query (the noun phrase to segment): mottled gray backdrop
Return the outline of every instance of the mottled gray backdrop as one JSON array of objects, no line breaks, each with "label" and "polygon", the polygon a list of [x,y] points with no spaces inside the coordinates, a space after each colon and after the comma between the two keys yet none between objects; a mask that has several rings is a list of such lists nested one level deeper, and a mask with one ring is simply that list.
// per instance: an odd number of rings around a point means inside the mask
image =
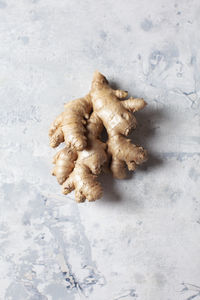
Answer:
[{"label": "mottled gray backdrop", "polygon": [[[0,179],[0,300],[133,300],[179,300],[200,299],[200,148],[200,0],[102,0],[98,1],[86,0],[0,0],[0,154],[1,160]],[[114,86],[127,90],[131,96],[144,97],[149,105],[137,115],[139,126],[132,136],[134,142],[148,148],[150,155],[149,162],[139,168],[133,176],[123,181],[114,180],[108,176],[101,178],[104,188],[104,198],[94,203],[75,204],[73,194],[62,196],[60,187],[51,175],[51,159],[55,151],[48,146],[48,126],[62,110],[64,102],[85,95],[88,91],[95,68],[105,74]]]}]

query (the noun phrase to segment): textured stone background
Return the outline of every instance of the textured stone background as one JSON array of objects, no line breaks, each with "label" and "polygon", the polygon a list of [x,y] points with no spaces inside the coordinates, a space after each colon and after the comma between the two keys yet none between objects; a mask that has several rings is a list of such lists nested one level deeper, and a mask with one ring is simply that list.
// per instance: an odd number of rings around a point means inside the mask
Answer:
[{"label": "textured stone background", "polygon": [[[200,20],[200,0],[137,0],[88,1],[50,0],[0,0],[0,7],[0,148],[1,165],[0,174],[0,299],[13,300],[133,300],[179,300],[200,299],[200,193],[199,189],[200,175]],[[75,204],[73,194],[63,197],[55,178],[51,176],[51,158],[55,151],[48,146],[48,129],[51,122],[63,109],[63,103],[87,93],[94,69],[99,69],[118,87],[129,91],[129,94],[145,98],[150,105],[137,115],[139,126],[132,136],[135,142],[146,147],[150,153],[149,162],[138,170],[129,180],[117,181],[107,176],[103,181],[104,189],[104,198],[94,203]]]}]

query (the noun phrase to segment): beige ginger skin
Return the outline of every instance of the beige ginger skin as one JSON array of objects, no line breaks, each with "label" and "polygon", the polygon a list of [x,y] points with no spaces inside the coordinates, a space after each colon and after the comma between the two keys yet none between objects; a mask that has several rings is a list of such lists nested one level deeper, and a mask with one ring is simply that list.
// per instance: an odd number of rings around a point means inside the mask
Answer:
[{"label": "beige ginger skin", "polygon": [[57,178],[58,182],[63,185],[63,193],[66,194],[70,193],[73,190],[75,190],[75,197],[77,202],[84,202],[86,198],[89,201],[94,201],[102,197],[102,188],[100,184],[97,180],[97,176],[101,173],[103,167],[107,161],[106,144],[99,140],[103,127],[103,124],[94,111],[91,115],[87,125],[87,132],[88,142],[86,147],[84,150],[80,151],[66,147],[58,153],[58,155],[54,157],[54,163],[56,164],[54,168],[53,173]]},{"label": "beige ginger skin", "polygon": [[87,145],[87,137],[85,136],[86,130],[85,126],[86,124],[86,119],[88,119],[92,108],[90,97],[89,95],[85,96],[85,97],[74,100],[70,102],[65,105],[65,111],[58,116],[55,120],[51,126],[49,131],[50,143],[51,148],[57,147],[61,143],[65,141],[66,145],[72,148],[76,148],[77,152],[83,150]]},{"label": "beige ginger skin", "polygon": [[135,170],[136,166],[147,160],[147,151],[140,147],[133,145],[130,140],[123,137],[128,135],[132,128],[135,130],[137,123],[133,113],[145,107],[147,102],[140,98],[131,98],[121,101],[129,94],[125,91],[121,90],[115,90],[110,87],[106,78],[100,73],[96,71],[93,78],[92,85],[90,93],[94,110],[102,121],[108,133],[108,152],[112,157],[110,168],[115,178],[122,179],[126,177],[126,164],[131,172]]},{"label": "beige ginger skin", "polygon": [[63,183],[73,170],[75,166],[75,161],[77,160],[78,156],[77,150],[66,147],[65,148],[61,150],[54,156],[53,160],[53,164],[55,164],[55,167],[53,168],[52,175],[57,177],[58,182],[59,184],[63,184]]},{"label": "beige ginger skin", "polygon": [[[67,194],[75,189],[75,197],[77,202],[92,201],[99,199],[102,195],[102,189],[97,180],[97,176],[101,173],[103,166],[108,162],[114,178],[122,179],[126,177],[126,165],[130,171],[134,171],[138,165],[147,160],[147,151],[142,148],[135,145],[127,137],[131,130],[136,128],[137,123],[133,113],[145,107],[146,103],[142,98],[131,98],[123,100],[129,94],[125,91],[112,89],[107,80],[102,74],[97,71],[94,74],[90,92],[84,97],[70,102],[65,105],[65,110],[61,115],[56,118],[49,131],[50,143],[51,147],[57,147],[61,142],[65,141],[66,147],[54,156],[54,161],[55,165],[52,174],[56,176],[59,183],[63,185],[63,193]],[[104,126],[108,135],[108,139],[106,144],[101,141],[101,133]]]}]

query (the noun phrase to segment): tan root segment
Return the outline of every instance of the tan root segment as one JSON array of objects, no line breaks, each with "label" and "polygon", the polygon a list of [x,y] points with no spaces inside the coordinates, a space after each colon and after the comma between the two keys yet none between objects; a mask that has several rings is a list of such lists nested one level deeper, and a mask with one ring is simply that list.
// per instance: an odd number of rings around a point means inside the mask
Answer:
[{"label": "tan root segment", "polygon": [[130,132],[132,128],[135,130],[137,123],[133,113],[145,107],[146,103],[143,99],[137,98],[132,98],[122,101],[123,98],[127,97],[127,92],[120,90],[114,90],[110,87],[106,78],[97,71],[94,76],[90,93],[93,106],[93,109],[102,121],[108,133],[108,153],[112,156],[111,165],[111,170],[115,178],[121,179],[126,177],[125,164],[127,165],[129,170],[135,170],[136,166],[147,160],[147,152],[142,147],[138,147],[132,144],[130,140],[125,138]]},{"label": "tan root segment", "polygon": [[[53,172],[56,176],[59,183],[62,184],[63,182],[63,193],[66,194],[70,193],[73,189],[75,191],[76,202],[83,202],[86,198],[89,201],[93,201],[100,198],[102,195],[102,190],[101,185],[97,182],[97,177],[101,172],[103,166],[107,161],[106,144],[100,141],[99,137],[103,128],[102,121],[98,117],[94,111],[88,120],[87,129],[88,142],[87,146],[84,150],[80,151],[72,150],[66,147],[58,153],[58,155],[55,159],[55,163],[56,165]],[[74,164],[75,158],[76,162]]]},{"label": "tan root segment", "polygon": [[[110,160],[110,168],[115,178],[122,179],[126,177],[126,165],[130,171],[134,171],[138,165],[147,160],[147,151],[131,143],[130,139],[125,138],[132,130],[136,128],[137,123],[133,113],[145,107],[146,103],[142,98],[131,98],[124,100],[127,96],[128,92],[121,90],[115,90],[110,87],[106,78],[100,72],[95,71],[90,92],[87,96],[70,102],[65,105],[65,111],[55,120],[50,129],[49,135],[50,137],[50,146],[57,147],[61,142],[65,141],[66,147],[54,156],[54,161],[55,165],[52,174],[56,176],[59,183],[63,185],[63,193],[67,194],[75,190],[76,202],[93,201],[102,196],[102,190],[101,186],[97,180],[97,176],[101,173],[103,166]],[[101,133],[104,126],[108,135],[108,139],[106,144],[101,141]]]},{"label": "tan root segment", "polygon": [[65,141],[66,145],[70,147],[75,147],[79,151],[83,150],[87,144],[87,138],[85,135],[86,131],[85,127],[86,121],[89,117],[90,111],[91,113],[92,107],[91,101],[89,95],[85,96],[85,97],[71,101],[65,105],[65,111],[59,115],[53,123],[49,130],[50,142],[50,147],[57,147],[61,143]]}]

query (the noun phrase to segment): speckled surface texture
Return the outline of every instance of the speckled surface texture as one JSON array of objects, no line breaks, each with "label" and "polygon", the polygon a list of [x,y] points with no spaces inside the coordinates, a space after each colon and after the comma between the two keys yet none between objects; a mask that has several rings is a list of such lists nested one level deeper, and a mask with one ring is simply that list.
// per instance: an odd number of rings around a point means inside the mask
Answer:
[{"label": "speckled surface texture", "polygon": [[[133,300],[200,300],[200,193],[199,189],[200,177],[200,35],[200,0],[159,0],[121,1],[18,0],[0,0],[0,136],[0,161],[0,300]],[[73,193],[68,196],[62,196],[60,187],[51,175],[51,159],[55,151],[49,147],[48,134],[49,125],[62,110],[64,102],[87,94],[94,69],[101,71],[115,86],[129,91],[129,95],[144,97],[149,105],[142,111],[137,113],[139,127],[132,135],[133,141],[147,148],[150,154],[149,161],[127,180],[117,181],[108,176],[101,178],[104,188],[104,198],[94,203],[75,204]]]}]

